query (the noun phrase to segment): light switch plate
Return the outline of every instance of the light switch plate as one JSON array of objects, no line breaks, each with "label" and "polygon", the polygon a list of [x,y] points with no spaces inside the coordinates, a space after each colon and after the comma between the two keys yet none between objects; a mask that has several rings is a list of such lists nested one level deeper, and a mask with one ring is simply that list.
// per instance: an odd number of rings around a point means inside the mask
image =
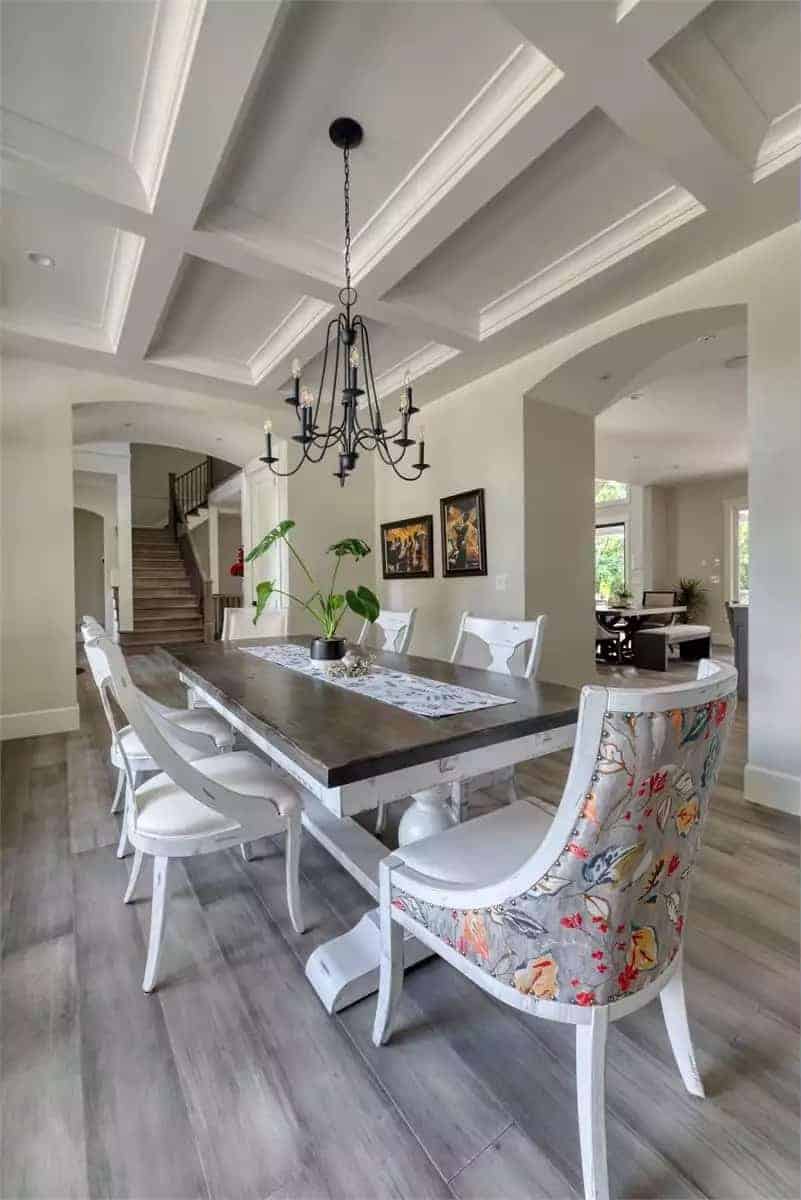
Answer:
[{"label": "light switch plate", "polygon": [[506,591],[508,587],[508,574],[500,574],[495,576],[496,591]]}]

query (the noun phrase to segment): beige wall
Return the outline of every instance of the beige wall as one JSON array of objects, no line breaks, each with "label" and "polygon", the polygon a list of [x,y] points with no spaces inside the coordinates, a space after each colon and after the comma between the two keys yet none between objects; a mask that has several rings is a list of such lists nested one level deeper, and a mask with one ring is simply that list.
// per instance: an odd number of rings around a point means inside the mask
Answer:
[{"label": "beige wall", "polygon": [[71,408],[62,392],[43,386],[43,364],[8,357],[0,363],[2,400],[0,523],[0,590],[2,597],[0,624],[0,731],[3,737],[28,736],[77,728],[74,571],[73,556],[73,473]]},{"label": "beige wall", "polygon": [[85,614],[93,616],[102,625],[105,621],[104,556],[104,539],[103,518],[97,514],[76,506],[73,511],[75,586],[75,602],[76,622]]},{"label": "beige wall", "polygon": [[132,524],[136,527],[162,527],[167,524],[169,513],[169,473],[179,474],[204,461],[206,456],[167,446],[131,444],[131,455]]},{"label": "beige wall", "polygon": [[[706,590],[706,604],[701,620],[711,627],[713,640],[720,643],[731,644],[724,606],[726,595],[727,542],[729,534],[726,502],[748,496],[748,478],[746,474],[722,478],[688,482],[661,489],[665,497],[667,573],[663,582],[677,587],[680,577],[700,578]],[[656,530],[653,539],[657,542]]]},{"label": "beige wall", "polygon": [[[491,380],[480,380],[426,407],[421,415],[426,437],[426,456],[432,466],[417,483],[399,481],[388,467],[375,465],[375,528],[371,539],[375,549],[376,588],[383,607],[402,610],[418,607],[412,651],[425,656],[446,658],[450,655],[462,611],[493,617],[521,617],[524,606],[523,547],[523,424],[521,396],[509,393]],[[478,487],[485,488],[488,576],[443,579],[441,566],[439,498]],[[380,530],[381,523],[432,513],[434,525],[434,577],[406,581],[382,580]]]},{"label": "beige wall", "polygon": [[585,683],[594,672],[594,633],[593,610],[594,586],[594,418],[527,398],[525,405],[525,615],[545,613],[548,617],[540,674],[541,679],[575,685]]}]

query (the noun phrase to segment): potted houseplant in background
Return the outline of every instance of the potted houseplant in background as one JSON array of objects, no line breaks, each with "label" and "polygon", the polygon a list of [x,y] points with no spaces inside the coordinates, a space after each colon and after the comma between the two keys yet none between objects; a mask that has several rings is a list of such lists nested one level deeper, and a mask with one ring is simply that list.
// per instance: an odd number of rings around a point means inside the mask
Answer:
[{"label": "potted houseplant in background", "polygon": [[677,592],[677,604],[686,606],[686,612],[683,616],[684,623],[695,623],[705,610],[706,604],[706,591],[702,581],[697,578],[680,578]]},{"label": "potted houseplant in background", "polygon": [[280,541],[284,541],[313,590],[305,600],[277,587],[274,580],[260,581],[256,587],[256,605],[254,625],[273,595],[282,595],[305,610],[321,628],[322,636],[313,638],[310,647],[310,658],[320,661],[335,661],[343,658],[346,648],[346,639],[336,634],[345,613],[349,610],[372,623],[377,619],[380,609],[379,601],[370,589],[362,585],[341,593],[336,591],[337,575],[343,558],[350,557],[358,561],[371,553],[370,547],[359,538],[346,538],[330,546],[326,552],[335,556],[333,570],[327,593],[322,591],[288,536],[295,527],[295,521],[285,520],[268,532],[246,557],[246,562],[251,562],[263,555]]},{"label": "potted houseplant in background", "polygon": [[624,587],[620,587],[615,594],[615,601],[612,607],[624,609],[629,607],[633,598],[633,594]]}]

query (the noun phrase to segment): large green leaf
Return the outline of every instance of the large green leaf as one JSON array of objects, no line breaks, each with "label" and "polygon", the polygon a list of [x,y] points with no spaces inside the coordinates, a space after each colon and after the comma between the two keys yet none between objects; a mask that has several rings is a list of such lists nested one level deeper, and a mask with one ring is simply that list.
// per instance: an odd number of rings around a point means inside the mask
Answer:
[{"label": "large green leaf", "polygon": [[283,539],[295,526],[295,522],[288,519],[281,522],[265,535],[262,539],[246,556],[246,561],[250,562],[266,553],[273,545],[277,541]]},{"label": "large green leaf", "polygon": [[353,612],[372,623],[377,619],[380,611],[380,604],[374,593],[365,586],[359,586],[356,591],[348,590],[346,594],[347,604]]},{"label": "large green leaf", "polygon": [[331,545],[328,549],[327,553],[333,553],[339,558],[346,556],[351,556],[357,559],[360,559],[370,554],[371,550],[367,543],[361,539],[357,538],[347,538]]},{"label": "large green leaf", "polygon": [[268,603],[275,589],[275,585],[273,581],[268,581],[259,582],[256,587],[256,608],[253,623],[255,625]]}]

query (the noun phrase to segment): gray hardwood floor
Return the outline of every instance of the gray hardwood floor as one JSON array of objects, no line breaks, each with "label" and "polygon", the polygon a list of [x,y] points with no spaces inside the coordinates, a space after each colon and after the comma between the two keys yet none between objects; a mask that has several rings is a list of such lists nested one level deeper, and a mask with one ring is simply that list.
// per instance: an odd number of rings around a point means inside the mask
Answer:
[{"label": "gray hardwood floor", "polygon": [[[315,945],[350,926],[368,906],[368,896],[309,838],[302,849],[302,885],[308,932],[295,935],[286,914],[281,841],[266,842],[252,863],[228,852],[174,865],[161,989],[148,997],[140,989],[149,914],[148,877],[134,906],[120,903],[128,864],[116,861],[117,819],[107,815],[112,786],[102,714],[88,672],[79,678],[82,724],[76,733],[10,742],[3,748],[3,1198],[123,1197],[307,1200],[311,1198],[458,1197],[462,1200],[575,1197],[581,1190],[576,1122],[573,1036],[568,1028],[528,1019],[487,997],[438,959],[408,974],[397,1036],[381,1051],[370,1044],[373,998],[328,1018],[303,976],[303,963]],[[613,1191],[619,1197],[796,1197],[799,1193],[799,833],[797,820],[750,806],[743,799],[744,718],[742,712],[711,810],[687,934],[688,998],[697,1055],[709,1098],[699,1102],[683,1090],[656,1004],[615,1026],[610,1037],[607,1089],[609,1153]],[[547,806],[559,800],[568,757],[556,754],[520,771],[519,786]],[[136,679],[165,701],[181,695],[155,654],[130,659]],[[475,809],[498,802],[484,794]]]}]

